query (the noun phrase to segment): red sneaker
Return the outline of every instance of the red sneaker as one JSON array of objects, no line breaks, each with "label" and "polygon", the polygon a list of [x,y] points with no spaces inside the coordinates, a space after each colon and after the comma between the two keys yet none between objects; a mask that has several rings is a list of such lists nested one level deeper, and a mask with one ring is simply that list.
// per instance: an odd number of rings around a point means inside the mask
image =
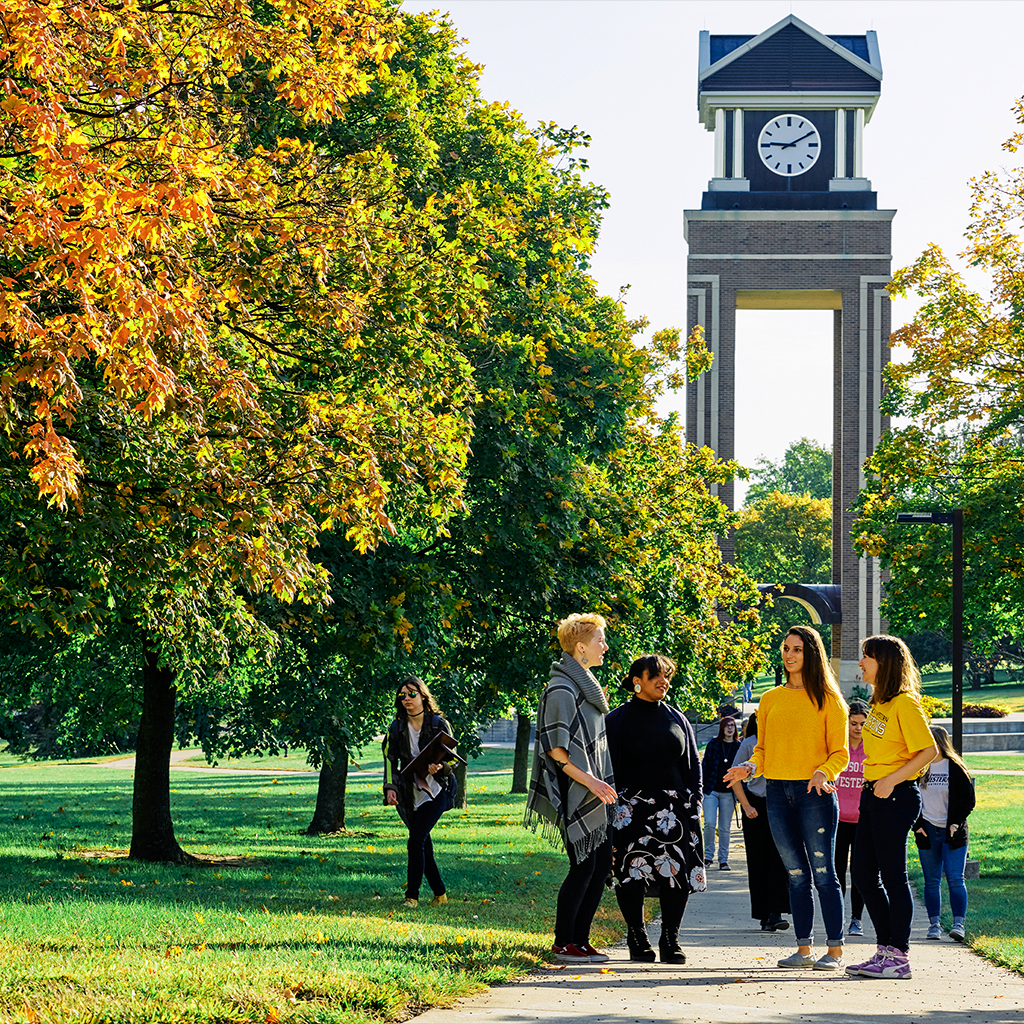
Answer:
[{"label": "red sneaker", "polygon": [[598,950],[587,942],[582,944],[578,948],[588,955],[591,963],[602,963],[610,961],[610,957]]},{"label": "red sneaker", "polygon": [[567,963],[575,963],[579,964],[592,962],[590,954],[570,943],[564,946],[553,945],[552,950],[557,960]]}]

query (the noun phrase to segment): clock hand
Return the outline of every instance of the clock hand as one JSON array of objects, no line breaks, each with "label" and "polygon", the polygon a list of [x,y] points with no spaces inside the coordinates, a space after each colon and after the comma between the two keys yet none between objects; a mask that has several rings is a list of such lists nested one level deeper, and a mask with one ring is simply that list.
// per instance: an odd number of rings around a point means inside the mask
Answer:
[{"label": "clock hand", "polygon": [[813,130],[806,133],[802,136],[788,143],[780,144],[785,148],[791,148],[804,139],[816,133]]}]

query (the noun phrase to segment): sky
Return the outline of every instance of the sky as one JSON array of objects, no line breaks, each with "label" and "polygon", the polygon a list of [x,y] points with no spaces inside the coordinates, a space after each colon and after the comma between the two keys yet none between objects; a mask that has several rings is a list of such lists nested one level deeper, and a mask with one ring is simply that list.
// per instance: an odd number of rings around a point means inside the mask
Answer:
[{"label": "sky", "polygon": [[[791,13],[827,35],[877,33],[883,71],[881,98],[864,135],[864,172],[877,192],[879,209],[897,209],[893,225],[893,269],[909,264],[932,242],[952,256],[962,251],[972,177],[1018,160],[1000,147],[1015,127],[1010,107],[1024,91],[1020,52],[1024,29],[1024,0],[837,0],[822,2],[756,0],[462,0],[428,3],[406,0],[406,10],[446,10],[466,41],[465,53],[484,68],[481,88],[485,99],[510,102],[532,125],[540,120],[578,126],[592,136],[589,177],[612,193],[592,271],[604,293],[614,295],[627,285],[627,313],[649,319],[653,330],[669,326],[685,329],[686,246],[682,236],[682,210],[698,209],[713,168],[713,137],[697,120],[698,35],[703,28],[714,34],[758,34]],[[832,313],[828,311],[738,311],[735,457],[749,467],[760,457],[779,460],[789,443],[804,436],[831,444]],[[913,316],[913,301],[893,302],[893,329]],[[685,408],[681,392],[662,403],[662,411]],[[794,367],[799,367],[800,387],[793,389]]]}]

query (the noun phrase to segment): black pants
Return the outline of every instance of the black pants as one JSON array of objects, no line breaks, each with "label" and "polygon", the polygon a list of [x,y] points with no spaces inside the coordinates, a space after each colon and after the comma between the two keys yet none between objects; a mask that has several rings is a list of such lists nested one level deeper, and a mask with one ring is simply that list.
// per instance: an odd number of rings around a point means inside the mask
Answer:
[{"label": "black pants", "polygon": [[604,887],[612,866],[612,845],[609,837],[599,846],[581,859],[577,861],[572,845],[568,847],[570,869],[560,889],[557,900],[554,934],[555,946],[564,946],[570,943],[579,946],[589,941],[591,923],[601,900]]},{"label": "black pants", "polygon": [[440,895],[446,892],[445,886],[433,854],[433,848],[430,832],[441,816],[441,801],[439,797],[427,801],[414,811],[409,827],[406,898],[418,899],[421,882],[425,872],[427,881],[435,895]]},{"label": "black pants", "polygon": [[[856,822],[839,821],[835,844],[835,863],[836,871],[844,897],[846,893],[846,878],[848,865],[852,866],[852,854],[857,826]],[[851,918],[859,920],[863,917],[864,900],[859,890],[851,879]]]},{"label": "black pants", "polygon": [[790,914],[789,889],[789,878],[772,836],[768,819],[766,798],[749,792],[745,795],[757,812],[757,816],[753,818],[742,815],[742,826],[747,865],[751,912],[752,918],[762,921],[774,914]]},{"label": "black pants", "polygon": [[906,781],[897,785],[888,799],[877,798],[866,783],[860,800],[860,814],[855,842],[853,880],[862,895],[876,932],[878,944],[892,946],[906,953],[909,948],[909,939],[913,918],[913,899],[908,876],[906,851],[908,835],[920,812],[921,798],[916,782]]}]

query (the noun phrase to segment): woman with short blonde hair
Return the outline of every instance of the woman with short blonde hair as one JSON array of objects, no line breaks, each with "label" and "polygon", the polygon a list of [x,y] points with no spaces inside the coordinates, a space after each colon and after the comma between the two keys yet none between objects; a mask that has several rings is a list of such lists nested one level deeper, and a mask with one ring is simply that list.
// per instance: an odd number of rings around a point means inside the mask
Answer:
[{"label": "woman with short blonde hair", "polygon": [[563,844],[571,866],[557,898],[553,952],[558,960],[569,963],[599,963],[610,959],[589,943],[590,930],[613,859],[610,830],[611,806],[616,801],[605,723],[609,708],[606,696],[591,670],[602,665],[608,646],[605,640],[605,618],[594,613],[575,613],[560,621],[556,629],[563,656],[551,665],[551,676],[538,707],[534,761],[524,819],[525,826],[534,829],[543,824],[546,837]]}]

